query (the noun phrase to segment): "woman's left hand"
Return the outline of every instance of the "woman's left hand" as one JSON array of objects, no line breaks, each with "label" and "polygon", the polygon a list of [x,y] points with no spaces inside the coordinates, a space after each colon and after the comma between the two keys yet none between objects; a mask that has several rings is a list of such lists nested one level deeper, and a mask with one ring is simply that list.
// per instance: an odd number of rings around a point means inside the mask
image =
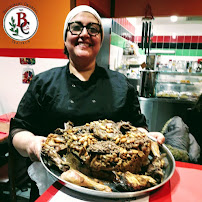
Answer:
[{"label": "woman's left hand", "polygon": [[148,132],[148,136],[149,135],[155,138],[159,144],[163,144],[165,142],[165,138],[163,134],[159,132]]},{"label": "woman's left hand", "polygon": [[139,127],[138,126],[138,130],[139,130],[144,133],[148,134],[156,139],[159,144],[161,144],[165,142],[165,138],[163,134],[159,132],[148,132],[145,128]]}]

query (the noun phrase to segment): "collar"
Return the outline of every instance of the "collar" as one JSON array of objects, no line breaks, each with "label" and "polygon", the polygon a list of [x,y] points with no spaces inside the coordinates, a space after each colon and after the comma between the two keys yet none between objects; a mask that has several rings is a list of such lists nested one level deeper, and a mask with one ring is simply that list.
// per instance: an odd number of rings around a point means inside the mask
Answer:
[{"label": "collar", "polygon": [[95,70],[94,71],[91,75],[88,81],[82,81],[75,76],[74,74],[70,73],[69,64],[70,64],[68,61],[67,66],[67,77],[69,77],[72,81],[80,83],[90,83],[95,82],[100,74],[99,71],[100,67],[96,64],[95,66]]}]

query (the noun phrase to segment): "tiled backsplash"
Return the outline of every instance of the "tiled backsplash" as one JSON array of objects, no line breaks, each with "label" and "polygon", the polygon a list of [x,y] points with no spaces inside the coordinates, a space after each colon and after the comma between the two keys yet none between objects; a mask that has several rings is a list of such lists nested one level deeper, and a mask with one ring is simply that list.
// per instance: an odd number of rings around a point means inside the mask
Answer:
[{"label": "tiled backsplash", "polygon": [[[202,56],[202,36],[198,35],[199,36],[190,36],[184,35],[186,36],[155,36],[151,37],[151,45],[150,45],[152,50],[158,49],[167,50],[174,50],[175,54],[173,55],[178,56]],[[144,54],[141,48],[141,36],[135,36],[135,27],[125,18],[117,18],[112,20],[112,27],[111,44],[119,47],[124,48],[124,47],[126,40],[133,42],[133,43],[137,43],[140,48],[140,54]],[[165,53],[161,55],[167,55]]]},{"label": "tiled backsplash", "polygon": [[[202,36],[177,36],[174,38],[171,36],[153,36],[151,39],[151,48],[154,49],[175,50],[175,55],[184,56],[202,56]],[[135,37],[135,42],[139,44],[138,45],[141,49],[141,37]]]}]

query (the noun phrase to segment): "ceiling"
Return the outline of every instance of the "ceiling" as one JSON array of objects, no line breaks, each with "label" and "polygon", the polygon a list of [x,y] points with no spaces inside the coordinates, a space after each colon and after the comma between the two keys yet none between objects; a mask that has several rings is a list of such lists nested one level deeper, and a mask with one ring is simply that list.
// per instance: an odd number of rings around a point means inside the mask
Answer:
[{"label": "ceiling", "polygon": [[[171,22],[170,17],[157,17],[150,21],[152,21],[152,28],[155,36],[156,35],[171,35],[174,33],[178,35],[202,35],[202,17],[178,17],[178,20],[175,22]],[[130,23],[135,27],[135,31],[137,36],[141,36],[142,28],[142,24],[143,22],[142,17],[130,17],[132,18],[127,18]]]},{"label": "ceiling", "polygon": [[[173,24],[202,24],[202,16],[198,16],[188,17],[184,16],[186,17],[178,17],[178,18],[177,22],[171,22],[170,17],[157,17],[152,20],[152,23],[153,25],[158,24],[158,25],[161,24],[165,25],[166,24],[172,25]],[[133,24],[135,26],[141,25],[142,23],[142,17],[131,17],[127,18],[131,24]]]}]

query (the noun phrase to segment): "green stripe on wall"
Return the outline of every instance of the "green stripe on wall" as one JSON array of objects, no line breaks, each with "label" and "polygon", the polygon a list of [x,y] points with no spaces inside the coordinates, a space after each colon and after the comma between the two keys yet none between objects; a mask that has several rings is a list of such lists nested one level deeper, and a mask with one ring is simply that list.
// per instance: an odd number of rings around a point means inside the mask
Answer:
[{"label": "green stripe on wall", "polygon": [[[175,54],[164,54],[162,53],[158,55],[167,55],[184,56],[202,56],[202,49],[161,49],[164,50],[174,50],[175,52]],[[125,46],[125,44],[127,40],[118,35],[113,32],[111,34],[111,44],[115,46],[117,46],[121,48],[124,48]],[[143,56],[145,51],[140,48],[139,49],[139,53]],[[158,49],[152,48],[152,50],[160,50]]]},{"label": "green stripe on wall", "polygon": [[115,46],[117,46],[121,48],[124,48],[125,46],[126,39],[125,39],[118,35],[112,32],[111,35],[111,44]]},{"label": "green stripe on wall", "polygon": [[[173,50],[176,52],[173,54],[168,54],[164,53],[158,54],[161,55],[168,55],[183,56],[202,56],[202,50],[200,49],[161,49],[164,50],[170,50],[168,51]],[[142,55],[144,55],[144,50],[143,50],[139,48],[139,53]],[[152,48],[153,52],[155,50],[160,50],[158,49]]]}]

